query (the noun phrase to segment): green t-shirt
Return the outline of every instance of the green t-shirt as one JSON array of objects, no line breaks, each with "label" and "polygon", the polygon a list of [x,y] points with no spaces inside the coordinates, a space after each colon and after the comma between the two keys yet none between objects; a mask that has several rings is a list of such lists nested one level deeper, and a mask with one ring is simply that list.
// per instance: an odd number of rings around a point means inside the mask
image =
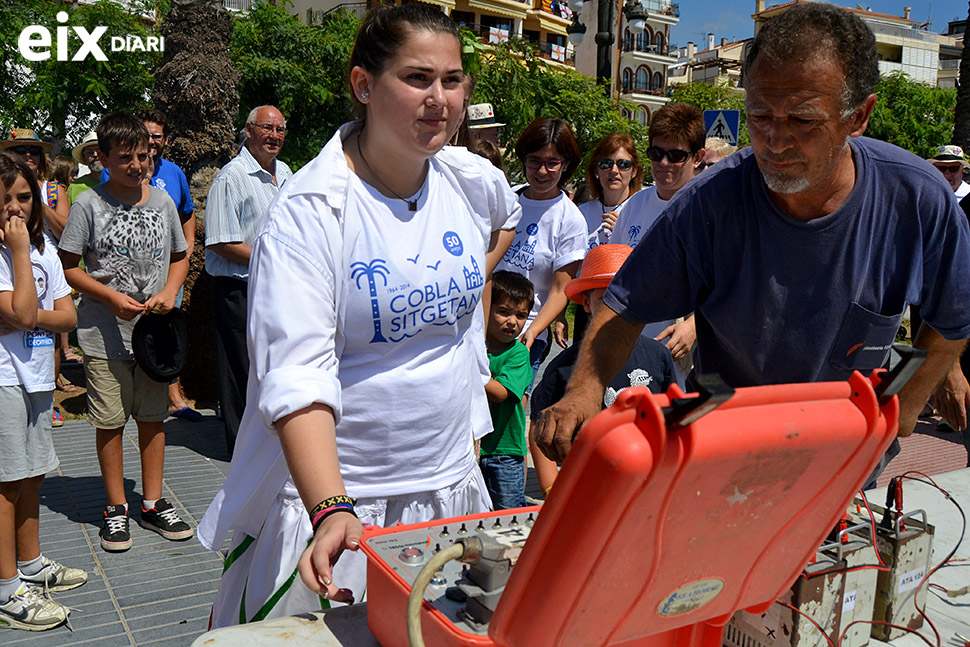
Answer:
[{"label": "green t-shirt", "polygon": [[67,193],[69,203],[73,204],[81,193],[101,184],[100,177],[100,173],[93,173],[93,172],[74,180],[68,188]]},{"label": "green t-shirt", "polygon": [[499,354],[488,353],[491,376],[513,394],[503,402],[488,402],[494,430],[481,439],[481,456],[501,455],[512,456],[525,456],[527,452],[525,437],[526,416],[521,401],[526,389],[532,380],[533,376],[528,347],[517,340]]}]

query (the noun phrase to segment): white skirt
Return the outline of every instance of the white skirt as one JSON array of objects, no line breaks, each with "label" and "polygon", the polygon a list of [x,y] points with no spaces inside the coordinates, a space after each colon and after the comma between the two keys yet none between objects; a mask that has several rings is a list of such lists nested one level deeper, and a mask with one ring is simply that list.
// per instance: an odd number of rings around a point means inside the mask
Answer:
[{"label": "white skirt", "polygon": [[[311,592],[303,583],[297,571],[298,562],[312,536],[312,529],[305,509],[293,483],[288,480],[274,502],[258,536],[254,538],[239,532],[234,532],[229,553],[225,561],[220,587],[213,605],[211,620],[211,629],[326,609],[338,604],[324,599]],[[391,497],[358,499],[354,508],[362,524],[386,527],[399,523],[408,524],[483,512],[491,509],[490,499],[479,468],[475,466],[458,483],[438,490]],[[352,590],[356,601],[366,599],[366,558],[362,552],[344,551],[332,570],[334,586]]]}]

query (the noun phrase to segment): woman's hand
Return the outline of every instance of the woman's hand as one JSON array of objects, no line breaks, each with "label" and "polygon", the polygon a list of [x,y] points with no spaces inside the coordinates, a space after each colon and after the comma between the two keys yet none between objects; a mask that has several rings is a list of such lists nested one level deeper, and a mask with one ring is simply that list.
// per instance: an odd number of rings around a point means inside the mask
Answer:
[{"label": "woman's hand", "polygon": [[618,213],[611,211],[602,214],[602,227],[608,231],[612,232],[618,218]]},{"label": "woman's hand", "polygon": [[363,530],[361,523],[355,516],[347,513],[337,512],[325,519],[318,528],[311,542],[299,560],[298,569],[304,584],[313,592],[327,599],[350,604],[354,602],[353,592],[348,589],[341,589],[332,580],[332,567],[345,549],[357,551]]},{"label": "woman's hand", "polygon": [[532,346],[539,333],[540,332],[533,329],[537,328],[533,325],[530,325],[526,330],[520,337],[520,339],[530,351]]},{"label": "woman's hand", "polygon": [[561,348],[566,349],[569,338],[569,328],[568,323],[565,317],[565,310],[557,319],[554,323],[553,328],[553,336],[555,341]]},{"label": "woman's hand", "polygon": [[677,361],[683,358],[692,347],[696,339],[696,334],[695,325],[693,317],[690,317],[682,322],[673,324],[664,329],[655,339],[661,342],[668,338],[665,344],[670,351],[673,359]]}]

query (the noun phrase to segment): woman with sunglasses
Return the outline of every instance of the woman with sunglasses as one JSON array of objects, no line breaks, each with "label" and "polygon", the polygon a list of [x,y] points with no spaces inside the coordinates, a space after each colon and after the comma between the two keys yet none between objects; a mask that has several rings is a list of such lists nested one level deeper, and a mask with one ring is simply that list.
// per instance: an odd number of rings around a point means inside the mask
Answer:
[{"label": "woman with sunglasses", "polygon": [[[699,166],[704,161],[706,136],[702,111],[698,107],[685,103],[674,103],[663,107],[655,113],[649,127],[650,146],[647,150],[655,185],[641,191],[631,198],[617,221],[610,242],[635,247],[661,215],[669,200],[694,177]],[[676,380],[682,388],[692,362],[691,350],[696,338],[693,318],[689,317],[682,322],[666,321],[650,323],[645,326],[642,335],[664,342],[674,359]]]},{"label": "woman with sunglasses", "polygon": [[44,218],[47,229],[57,243],[65,225],[70,207],[67,197],[67,187],[52,179],[52,168],[47,156],[53,147],[51,143],[40,140],[33,130],[13,128],[10,137],[0,143],[0,151],[8,151],[21,157],[36,175],[41,192],[45,200],[44,211]]},{"label": "woman with sunglasses", "polygon": [[[534,377],[550,345],[547,330],[564,310],[568,302],[565,292],[565,284],[575,277],[587,248],[587,226],[582,214],[565,193],[563,187],[576,169],[581,159],[579,148],[568,124],[560,118],[545,117],[535,120],[521,134],[515,146],[516,155],[523,165],[528,184],[518,190],[522,214],[513,242],[497,269],[514,271],[524,275],[534,284],[535,302],[521,339],[529,347]],[[539,483],[544,492],[551,486],[557,472],[555,464],[544,456],[530,441],[529,445],[535,464]],[[557,324],[554,334],[556,343],[565,349],[567,337],[565,329]],[[531,383],[522,402],[525,406],[532,389]]]},{"label": "woman with sunglasses", "polygon": [[608,242],[620,213],[628,198],[640,190],[642,183],[642,167],[632,138],[624,132],[606,136],[598,142],[591,155],[586,171],[587,184],[594,199],[578,206],[585,218],[589,234],[588,244],[589,248]]}]

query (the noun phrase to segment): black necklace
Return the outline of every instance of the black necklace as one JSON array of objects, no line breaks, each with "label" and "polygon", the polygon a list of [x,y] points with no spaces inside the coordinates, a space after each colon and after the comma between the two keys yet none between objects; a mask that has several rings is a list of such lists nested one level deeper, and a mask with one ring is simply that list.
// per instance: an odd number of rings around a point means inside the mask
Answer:
[{"label": "black necklace", "polygon": [[413,200],[406,199],[396,192],[383,182],[372,168],[367,161],[362,151],[360,141],[362,136],[362,132],[358,134],[356,144],[359,155],[365,166],[374,179],[386,190],[393,194],[393,196],[405,202],[408,206],[409,212],[415,212],[417,209],[417,203],[423,193],[424,183],[416,196]]}]

